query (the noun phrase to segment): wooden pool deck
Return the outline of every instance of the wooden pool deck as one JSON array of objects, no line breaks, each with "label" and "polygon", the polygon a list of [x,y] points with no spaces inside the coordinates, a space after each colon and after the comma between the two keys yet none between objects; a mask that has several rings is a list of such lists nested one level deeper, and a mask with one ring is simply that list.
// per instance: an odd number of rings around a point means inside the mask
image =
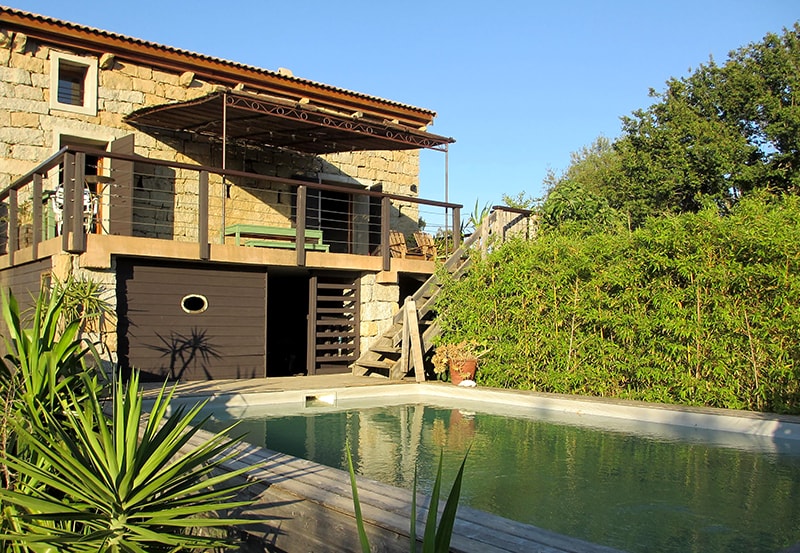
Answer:
[{"label": "wooden pool deck", "polygon": [[[413,382],[413,380],[392,380],[378,376],[355,376],[351,374],[337,374],[333,375],[305,376],[272,377],[266,378],[218,380],[180,382],[176,384],[176,395],[182,397],[214,397],[219,395],[264,393],[309,390],[318,390],[370,386],[388,386]],[[156,392],[161,387],[161,383],[147,383],[143,385],[148,396]]]}]

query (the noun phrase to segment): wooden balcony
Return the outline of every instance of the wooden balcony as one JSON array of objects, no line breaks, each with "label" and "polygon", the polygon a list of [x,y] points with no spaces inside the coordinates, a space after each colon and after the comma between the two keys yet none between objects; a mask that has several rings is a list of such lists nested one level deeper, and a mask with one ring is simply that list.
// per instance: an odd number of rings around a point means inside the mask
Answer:
[{"label": "wooden balcony", "polygon": [[390,236],[398,231],[410,239],[424,224],[426,234],[436,238],[440,258],[459,247],[459,234],[461,205],[390,194],[358,187],[277,177],[69,146],[58,152],[0,193],[0,269],[64,252],[82,255],[82,267],[110,267],[112,255],[140,256],[203,261],[322,268],[429,273],[434,269],[431,258],[409,256],[393,257]]}]

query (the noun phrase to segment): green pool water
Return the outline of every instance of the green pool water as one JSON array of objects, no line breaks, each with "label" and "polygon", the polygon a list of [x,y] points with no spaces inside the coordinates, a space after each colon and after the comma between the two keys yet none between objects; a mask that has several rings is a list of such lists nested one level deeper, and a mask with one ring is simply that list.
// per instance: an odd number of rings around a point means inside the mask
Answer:
[{"label": "green pool water", "polygon": [[567,535],[635,553],[669,552],[728,553],[777,552],[800,541],[800,443],[796,440],[780,440],[609,419],[581,417],[530,410],[501,414],[421,404],[370,406],[360,403],[293,414],[264,414],[254,410],[229,416],[216,412],[207,427],[220,428],[236,418],[250,443],[346,470],[344,443],[349,440],[359,475],[411,490],[416,465],[422,490],[431,490],[440,451],[443,455],[447,490],[467,449],[471,446],[460,503]]}]

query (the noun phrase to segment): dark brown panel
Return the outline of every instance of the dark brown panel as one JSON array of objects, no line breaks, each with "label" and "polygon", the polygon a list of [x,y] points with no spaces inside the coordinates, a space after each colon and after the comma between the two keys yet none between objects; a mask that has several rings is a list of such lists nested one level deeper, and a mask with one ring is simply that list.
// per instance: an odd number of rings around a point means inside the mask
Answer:
[{"label": "dark brown panel", "polygon": [[16,298],[22,310],[33,305],[36,298],[40,290],[42,275],[51,271],[51,260],[48,258],[42,260],[13,267],[0,272],[0,285],[5,290],[10,290]]},{"label": "dark brown panel", "polygon": [[[47,258],[42,260],[13,267],[0,272],[0,286],[4,293],[11,292],[17,300],[22,317],[24,321],[31,316],[31,312],[40,291],[43,275],[51,271],[51,260]],[[0,335],[8,337],[7,328],[2,317],[0,317]],[[4,340],[0,340],[0,356],[7,353]]]},{"label": "dark brown panel", "polygon": [[[113,181],[110,186],[109,219],[110,223],[109,234],[128,236],[132,235],[133,219],[134,163],[129,161],[117,159],[111,159],[111,174]],[[111,142],[110,149],[112,153],[134,154],[134,135],[132,134]]]},{"label": "dark brown panel", "polygon": [[[167,377],[188,380],[264,377],[266,364],[266,273],[264,269],[156,262],[151,260],[118,260],[118,297],[120,317],[120,362],[124,370],[139,368],[143,374],[159,380]],[[190,313],[185,311],[183,300],[187,295],[202,296],[206,301],[201,303],[206,308]]]}]

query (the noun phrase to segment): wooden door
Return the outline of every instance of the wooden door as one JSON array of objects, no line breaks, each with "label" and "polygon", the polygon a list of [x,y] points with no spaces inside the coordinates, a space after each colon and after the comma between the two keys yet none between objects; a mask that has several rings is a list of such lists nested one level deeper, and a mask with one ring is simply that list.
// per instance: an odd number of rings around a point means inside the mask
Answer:
[{"label": "wooden door", "polygon": [[307,370],[308,374],[334,374],[350,372],[350,366],[359,356],[360,322],[360,298],[358,275],[320,275],[311,275],[309,287],[309,302]]}]

